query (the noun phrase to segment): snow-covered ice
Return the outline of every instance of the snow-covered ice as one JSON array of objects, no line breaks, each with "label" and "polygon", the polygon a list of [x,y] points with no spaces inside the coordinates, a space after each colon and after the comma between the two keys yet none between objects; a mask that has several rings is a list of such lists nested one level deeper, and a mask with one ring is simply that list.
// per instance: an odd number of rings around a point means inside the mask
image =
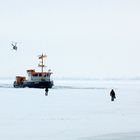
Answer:
[{"label": "snow-covered ice", "polygon": [[[3,140],[126,140],[139,140],[140,138],[140,81],[136,80],[114,80],[110,81],[104,80],[55,80],[55,84],[54,88],[49,90],[49,95],[45,97],[45,93],[43,89],[18,88],[18,89],[12,87],[12,81],[7,79],[1,79],[0,82],[0,139]],[[111,102],[109,93],[112,88],[115,90],[117,99],[113,102]]]}]

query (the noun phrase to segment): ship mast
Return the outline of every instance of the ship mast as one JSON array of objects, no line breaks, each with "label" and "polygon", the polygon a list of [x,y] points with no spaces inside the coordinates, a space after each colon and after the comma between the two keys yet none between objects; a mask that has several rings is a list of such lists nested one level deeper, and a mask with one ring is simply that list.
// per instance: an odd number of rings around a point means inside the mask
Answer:
[{"label": "ship mast", "polygon": [[38,65],[40,68],[41,66],[41,70],[42,74],[44,70],[44,67],[46,67],[44,64],[44,58],[48,57],[45,55],[44,56],[42,52],[42,55],[39,55],[38,58],[40,61]]}]

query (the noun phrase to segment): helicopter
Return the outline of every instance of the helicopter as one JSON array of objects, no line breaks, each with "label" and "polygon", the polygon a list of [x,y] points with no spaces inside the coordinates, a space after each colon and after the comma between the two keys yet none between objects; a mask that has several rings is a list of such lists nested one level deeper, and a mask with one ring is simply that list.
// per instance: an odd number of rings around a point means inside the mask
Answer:
[{"label": "helicopter", "polygon": [[13,42],[12,44],[11,42],[12,47],[12,51],[13,50],[17,51],[18,47],[17,46],[17,42]]}]

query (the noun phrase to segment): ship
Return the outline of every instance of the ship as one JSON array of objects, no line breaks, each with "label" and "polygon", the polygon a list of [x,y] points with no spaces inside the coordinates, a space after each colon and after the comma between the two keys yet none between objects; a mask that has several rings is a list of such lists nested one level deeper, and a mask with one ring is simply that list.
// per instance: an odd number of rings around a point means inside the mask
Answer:
[{"label": "ship", "polygon": [[32,88],[46,88],[44,89],[52,88],[54,84],[53,85],[53,80],[51,80],[51,77],[52,73],[50,69],[48,71],[44,71],[44,69],[46,66],[44,64],[44,60],[47,56],[43,54],[38,56],[39,62],[38,66],[41,67],[41,71],[37,72],[37,71],[34,70],[36,69],[28,69],[27,72],[28,77],[27,78],[24,76],[16,76],[16,80],[14,81],[13,86],[16,88],[23,88],[27,87]]}]

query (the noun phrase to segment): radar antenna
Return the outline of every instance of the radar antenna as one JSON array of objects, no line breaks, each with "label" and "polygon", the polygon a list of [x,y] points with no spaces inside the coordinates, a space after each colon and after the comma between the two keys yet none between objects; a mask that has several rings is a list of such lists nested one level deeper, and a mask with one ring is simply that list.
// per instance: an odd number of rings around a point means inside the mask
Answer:
[{"label": "radar antenna", "polygon": [[41,66],[41,72],[45,71],[44,70],[44,67],[46,67],[44,64],[44,58],[48,57],[46,56],[48,55],[44,55],[42,52],[42,55],[39,55],[38,58],[40,61],[38,65],[40,68]]}]

